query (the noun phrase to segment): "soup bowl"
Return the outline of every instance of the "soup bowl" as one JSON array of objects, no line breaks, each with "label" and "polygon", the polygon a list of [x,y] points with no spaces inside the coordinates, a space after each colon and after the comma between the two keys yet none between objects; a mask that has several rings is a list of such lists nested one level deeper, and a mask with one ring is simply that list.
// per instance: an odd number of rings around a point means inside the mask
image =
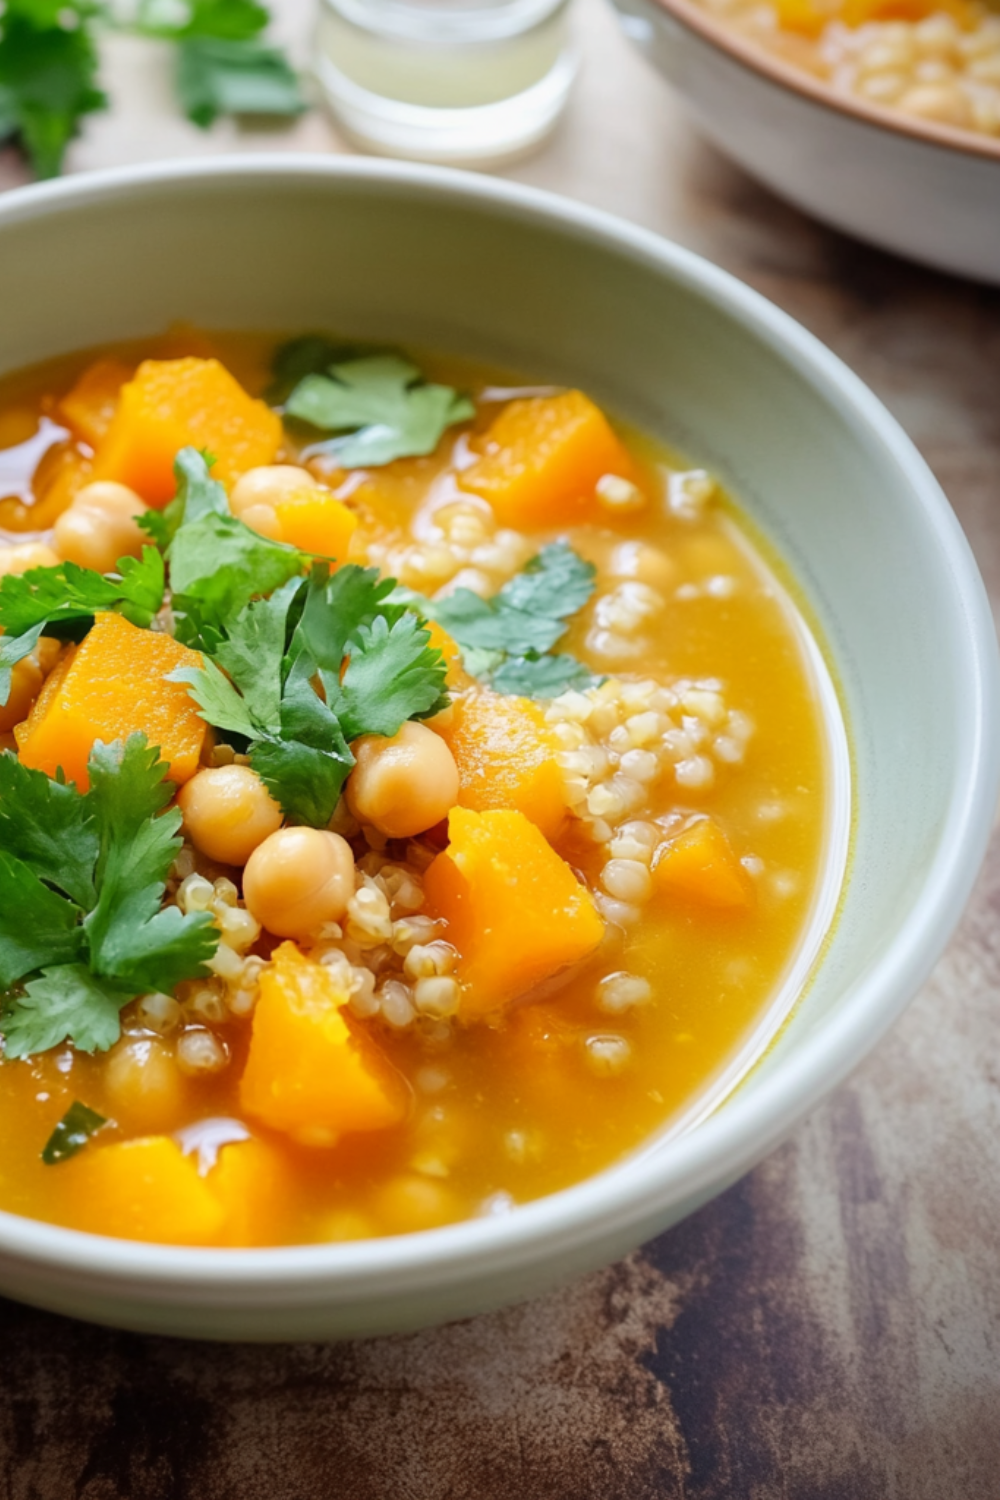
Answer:
[{"label": "soup bowl", "polygon": [[877,246],[937,269],[993,283],[1000,282],[1000,138],[958,129],[872,104],[834,88],[739,35],[694,0],[614,0],[626,31],[683,97],[704,133],[722,151],[773,190],[819,220]]},{"label": "soup bowl", "polygon": [[376,1241],[255,1250],[197,1250],[105,1239],[0,1212],[0,1291],[43,1307],[133,1329],[209,1338],[310,1339],[404,1330],[522,1299],[620,1255],[679,1220],[747,1171],[854,1067],[906,1005],[942,950],[966,900],[986,844],[1000,777],[997,650],[991,617],[973,557],[943,494],[911,443],[871,393],[815,339],[759,296],[689,252],[596,212],[511,185],[421,167],[290,157],[176,164],[124,170],[13,192],[0,201],[0,279],[9,292],[0,337],[0,372],[98,342],[154,333],[177,318],[216,328],[315,329],[439,348],[576,385],[718,474],[798,582],[838,693],[851,744],[853,828],[850,864],[835,920],[789,1020],[756,1066],[708,1117],[573,1187],[498,1216]]}]

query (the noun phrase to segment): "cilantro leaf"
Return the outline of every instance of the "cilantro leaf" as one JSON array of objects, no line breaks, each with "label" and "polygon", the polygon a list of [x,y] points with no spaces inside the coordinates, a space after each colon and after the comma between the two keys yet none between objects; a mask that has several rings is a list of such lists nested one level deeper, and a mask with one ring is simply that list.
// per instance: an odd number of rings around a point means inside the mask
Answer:
[{"label": "cilantro leaf", "polygon": [[265,395],[268,404],[281,406],[304,377],[311,374],[323,374],[334,364],[355,360],[373,352],[359,344],[348,341],[335,341],[324,335],[308,334],[293,339],[279,346],[272,357],[272,382]]},{"label": "cilantro leaf", "polygon": [[[567,631],[567,620],[587,603],[595,586],[596,567],[578,556],[564,541],[548,544],[491,598],[485,599],[469,590],[458,589],[441,601],[421,601],[424,612],[443,626],[461,647],[466,671],[502,692],[535,697],[554,697],[571,686],[592,685],[594,678],[572,655],[547,655]],[[407,591],[397,590],[393,599],[407,600]]]},{"label": "cilantro leaf", "polygon": [[176,69],[176,89],[179,101],[188,119],[202,128],[208,128],[220,114],[296,116],[306,108],[297,76],[281,51],[255,39],[228,40],[204,35],[190,35],[179,42]]},{"label": "cilantro leaf", "polygon": [[253,721],[263,729],[277,734],[280,725],[282,686],[281,666],[285,651],[290,608],[305,585],[302,578],[294,578],[267,598],[253,601],[229,624],[226,638],[216,649],[215,658],[240,688]]},{"label": "cilantro leaf", "polygon": [[0,627],[11,636],[20,636],[37,626],[49,628],[91,620],[97,611],[115,610],[142,628],[147,628],[162,604],[165,584],[163,558],[154,547],[145,547],[141,559],[124,558],[119,561],[118,572],[104,575],[68,561],[52,567],[31,569],[22,575],[7,575],[0,579]]},{"label": "cilantro leaf", "polygon": [[87,765],[92,789],[89,794],[100,844],[96,875],[99,901],[83,922],[93,970],[106,978],[131,987],[131,993],[148,988],[169,990],[183,978],[200,976],[219,941],[211,913],[182,914],[178,907],[161,908],[166,876],[183,840],[178,835],[182,817],[178,808],[156,815],[173,795],[165,780],[167,768],[142,735],[133,735],[124,743],[96,744]]},{"label": "cilantro leaf", "polygon": [[80,795],[74,787],[54,780],[44,773],[24,767],[13,753],[0,753],[0,845],[8,854],[28,864],[41,881],[63,892],[82,909],[89,909],[96,900],[94,872],[99,846],[88,799]]},{"label": "cilantro leaf", "polygon": [[4,1038],[4,1058],[15,1059],[46,1051],[70,1038],[79,1051],[105,1051],[116,1042],[120,1034],[120,1011],[136,992],[124,992],[94,976],[83,963],[70,963],[44,968],[40,977],[29,981],[24,987],[24,993],[7,1002],[0,1020]]},{"label": "cilantro leaf", "polygon": [[73,1156],[87,1144],[91,1137],[109,1123],[108,1119],[78,1100],[73,1102],[54,1128],[41,1153],[41,1159],[45,1165],[56,1165]]},{"label": "cilantro leaf", "polygon": [[267,9],[255,0],[141,0],[134,28],[143,35],[161,39],[174,40],[182,37],[201,36],[238,40],[254,36],[266,27],[269,18]]},{"label": "cilantro leaf", "polygon": [[72,962],[79,955],[82,941],[78,921],[81,912],[77,907],[43,883],[26,862],[0,848],[0,990],[8,989],[25,975],[45,965]]},{"label": "cilantro leaf", "polygon": [[97,49],[88,23],[96,7],[72,0],[65,4],[29,4],[8,2],[4,11],[0,36],[0,137],[17,134],[39,178],[57,176],[67,144],[77,134],[81,119],[88,113],[106,108],[107,99],[97,86]]},{"label": "cilantro leaf", "polygon": [[172,590],[182,611],[193,601],[198,620],[220,626],[256,595],[268,595],[302,571],[307,558],[296,549],[273,542],[257,534],[230,513],[223,487],[210,478],[204,457],[191,447],[179,453],[174,467],[179,481],[178,497],[183,503],[182,518],[167,549]]},{"label": "cilantro leaf", "polygon": [[530,654],[521,658],[513,657],[506,660],[492,673],[491,686],[500,693],[533,698],[554,698],[571,689],[584,690],[601,681],[573,656],[566,654]]},{"label": "cilantro leaf", "polygon": [[419,369],[398,355],[384,354],[331,365],[328,375],[307,374],[289,395],[284,412],[323,431],[352,433],[321,444],[345,468],[382,466],[400,457],[432,454],[446,428],[474,416],[473,404],[450,387],[421,383]]},{"label": "cilantro leaf", "polygon": [[251,764],[288,815],[296,821],[317,827],[325,827],[333,815],[344,783],[355,762],[337,718],[312,688],[302,672],[290,678],[281,709],[281,737],[255,741],[250,748]]},{"label": "cilantro leaf", "polygon": [[218,669],[211,658],[205,656],[201,667],[182,667],[167,675],[166,680],[186,683],[204,721],[225,732],[248,738],[254,738],[260,731],[250,714],[248,705],[227,676]]},{"label": "cilantro leaf", "polygon": [[444,693],[445,665],[440,650],[429,645],[430,634],[414,614],[406,612],[391,627],[384,617],[376,616],[372,624],[360,627],[357,640],[351,648],[339,696],[334,706],[346,739],[351,740],[363,734],[395,735],[406,720],[427,716],[446,706],[448,700]]}]

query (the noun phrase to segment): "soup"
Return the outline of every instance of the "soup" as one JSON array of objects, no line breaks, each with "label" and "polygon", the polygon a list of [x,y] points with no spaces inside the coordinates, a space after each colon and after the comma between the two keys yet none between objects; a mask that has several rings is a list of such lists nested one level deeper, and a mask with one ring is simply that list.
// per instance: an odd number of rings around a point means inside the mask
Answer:
[{"label": "soup", "polygon": [[707,9],[740,35],[847,94],[914,120],[928,121],[990,137],[1000,136],[1000,14],[981,0],[835,0],[778,0],[773,6],[753,0],[699,0]]},{"label": "soup", "polygon": [[286,341],[177,331],[163,338],[82,354],[8,377],[0,386],[1,663],[0,756],[1,1209],[97,1233],[178,1244],[242,1246],[331,1241],[408,1232],[500,1212],[572,1184],[707,1112],[752,1064],[794,1001],[830,916],[844,854],[845,799],[833,765],[842,736],[821,659],[786,588],[719,485],[645,437],[614,424],[583,392],[529,385],[464,362],[348,346],[315,334]]}]

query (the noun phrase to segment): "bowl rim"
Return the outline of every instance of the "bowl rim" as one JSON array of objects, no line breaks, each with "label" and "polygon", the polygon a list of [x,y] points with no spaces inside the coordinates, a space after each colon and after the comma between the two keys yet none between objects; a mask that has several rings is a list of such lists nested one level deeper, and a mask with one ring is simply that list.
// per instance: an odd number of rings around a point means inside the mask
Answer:
[{"label": "bowl rim", "polygon": [[[834,88],[726,27],[725,23],[709,13],[693,0],[645,0],[646,4],[657,6],[679,24],[722,52],[747,71],[763,75],[768,81],[817,105],[891,135],[900,136],[962,155],[1000,162],[1000,136],[994,137],[908,116],[887,106],[880,106],[847,94],[841,95]],[[618,9],[623,10],[622,0],[613,0]]]},{"label": "bowl rim", "polygon": [[217,1309],[273,1308],[321,1303],[328,1309],[374,1296],[393,1297],[511,1275],[560,1257],[581,1265],[588,1245],[596,1265],[602,1243],[636,1243],[661,1228],[676,1205],[708,1198],[751,1168],[851,1071],[904,1009],[940,955],[966,903],[987,845],[1000,783],[1000,658],[990,605],[969,544],[938,483],[910,439],[870,389],[819,340],[751,287],[684,247],[597,209],[534,188],[446,168],[387,161],[262,153],[121,167],[12,190],[0,197],[0,239],[5,225],[83,211],[90,204],[187,190],[200,183],[260,194],[304,183],[317,192],[345,183],[376,196],[389,190],[405,201],[474,206],[596,247],[693,291],[772,350],[893,459],[913,494],[914,514],[933,540],[951,591],[954,628],[964,642],[953,666],[968,705],[968,731],[953,771],[947,823],[917,897],[889,946],[845,992],[836,1009],[803,1038],[792,1066],[770,1078],[766,1089],[735,1092],[722,1109],[660,1153],[627,1157],[583,1181],[501,1215],[384,1239],[248,1249],[204,1249],[112,1239],[0,1211],[0,1269],[22,1277],[43,1267],[78,1298],[89,1289],[114,1286],[119,1294],[141,1294],[163,1306],[192,1305],[209,1298]]}]

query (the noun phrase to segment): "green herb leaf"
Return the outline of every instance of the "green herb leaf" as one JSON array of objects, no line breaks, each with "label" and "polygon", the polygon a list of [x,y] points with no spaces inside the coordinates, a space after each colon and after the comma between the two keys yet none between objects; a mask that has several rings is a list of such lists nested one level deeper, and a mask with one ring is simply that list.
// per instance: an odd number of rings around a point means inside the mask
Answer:
[{"label": "green herb leaf", "polygon": [[208,128],[219,115],[266,115],[290,117],[302,113],[306,107],[297,76],[281,51],[255,39],[229,40],[201,35],[193,35],[180,41],[177,56],[176,87],[179,101],[187,117],[202,128]]},{"label": "green herb leaf", "polygon": [[206,36],[234,40],[242,40],[256,35],[268,25],[268,10],[256,0],[141,0],[134,28],[142,34],[159,39],[172,40],[194,36]]},{"label": "green herb leaf", "polygon": [[[551,656],[547,654],[567,631],[566,621],[586,604],[594,590],[596,569],[561,541],[546,546],[492,598],[484,599],[468,590],[458,589],[441,601],[423,601],[423,611],[443,626],[461,647],[466,671],[502,692],[534,697],[556,696],[571,686],[590,686],[596,679],[570,655]],[[405,591],[397,590],[393,598],[406,599]]]},{"label": "green herb leaf", "polygon": [[568,654],[534,654],[521,658],[508,658],[492,673],[491,686],[500,693],[533,698],[554,698],[571,689],[584,690],[596,684],[601,680],[589,671],[574,657]]},{"label": "green herb leaf", "polygon": [[167,675],[166,680],[188,684],[190,693],[206,723],[225,732],[252,739],[261,732],[251,716],[248,705],[227,676],[218,669],[211,658],[206,656],[201,667],[182,667]]},{"label": "green herb leaf", "polygon": [[39,178],[53,177],[60,171],[66,147],[77,132],[84,115],[106,107],[106,98],[97,86],[97,51],[89,23],[97,7],[69,0],[66,4],[7,2],[2,19],[0,35],[0,138],[17,134]]},{"label": "green herb leaf", "polygon": [[26,975],[46,965],[73,962],[81,951],[82,937],[78,923],[81,913],[75,905],[43,883],[26,862],[0,848],[0,990],[6,990]]},{"label": "green herb leaf", "polygon": [[324,431],[354,433],[323,444],[343,468],[382,466],[400,457],[432,454],[446,428],[474,416],[474,404],[451,388],[432,384],[414,384],[421,378],[418,368],[397,355],[375,355],[330,366],[329,376],[309,374],[293,390],[285,406],[285,413]]},{"label": "green herb leaf", "polygon": [[334,364],[356,360],[376,351],[354,342],[333,340],[324,335],[306,334],[291,340],[279,346],[272,359],[272,382],[265,396],[268,403],[277,406],[283,405],[293,390],[306,375],[323,374]]},{"label": "green herb leaf", "polygon": [[56,1165],[78,1153],[96,1133],[109,1123],[108,1119],[79,1101],[74,1101],[54,1128],[41,1153],[42,1162],[47,1165]]},{"label": "green herb leaf", "polygon": [[44,621],[19,635],[8,635],[0,636],[0,706],[5,705],[9,699],[12,683],[12,672],[15,665],[30,654],[35,648],[42,634]]},{"label": "green herb leaf", "polygon": [[27,982],[23,993],[7,1001],[0,1018],[4,1041],[3,1056],[11,1060],[47,1051],[69,1039],[78,1050],[89,1052],[108,1050],[120,1036],[120,1010],[133,998],[134,992],[124,992],[94,976],[84,964],[76,963],[44,968],[40,977]]},{"label": "green herb leaf", "polygon": [[165,780],[167,768],[142,735],[132,735],[124,744],[95,745],[88,764],[91,787],[89,798],[100,843],[97,871],[98,901],[83,923],[94,972],[136,992],[146,989],[169,990],[183,978],[201,976],[219,941],[211,913],[182,914],[178,907],[161,908],[167,874],[180,846],[181,813],[177,807],[157,815],[173,795]]},{"label": "green herb leaf", "polygon": [[448,705],[444,687],[446,669],[441,652],[429,645],[430,635],[417,616],[407,612],[390,627],[385,619],[377,616],[371,625],[361,625],[356,642],[351,645],[348,664],[337,700],[333,705],[347,741],[364,734],[395,735],[408,719],[425,717]]},{"label": "green herb leaf", "polygon": [[251,718],[261,730],[276,734],[280,731],[282,688],[282,664],[285,654],[289,614],[294,602],[305,587],[305,579],[295,577],[267,598],[253,601],[229,624],[226,639],[221,642],[215,653],[216,660],[239,686]]},{"label": "green herb leaf", "polygon": [[182,518],[167,549],[172,591],[179,597],[180,609],[194,602],[199,620],[220,626],[257,595],[269,595],[292,577],[301,573],[308,559],[301,552],[260,536],[231,514],[223,487],[210,478],[204,457],[191,447],[180,452],[175,465],[179,483],[178,497],[183,504]]},{"label": "green herb leaf", "polygon": [[10,636],[18,638],[36,626],[43,626],[50,634],[63,625],[84,622],[86,629],[96,612],[114,610],[125,615],[133,624],[146,628],[162,605],[165,583],[163,559],[155,547],[145,547],[141,559],[123,558],[118,562],[118,572],[104,575],[67,561],[57,566],[33,569],[19,576],[9,574],[0,579],[0,626]]},{"label": "green herb leaf", "polygon": [[82,909],[90,909],[96,901],[94,871],[100,846],[89,800],[79,794],[74,786],[64,784],[39,771],[24,767],[12,752],[0,753],[0,845],[6,853],[26,863],[40,880],[62,892]]}]

